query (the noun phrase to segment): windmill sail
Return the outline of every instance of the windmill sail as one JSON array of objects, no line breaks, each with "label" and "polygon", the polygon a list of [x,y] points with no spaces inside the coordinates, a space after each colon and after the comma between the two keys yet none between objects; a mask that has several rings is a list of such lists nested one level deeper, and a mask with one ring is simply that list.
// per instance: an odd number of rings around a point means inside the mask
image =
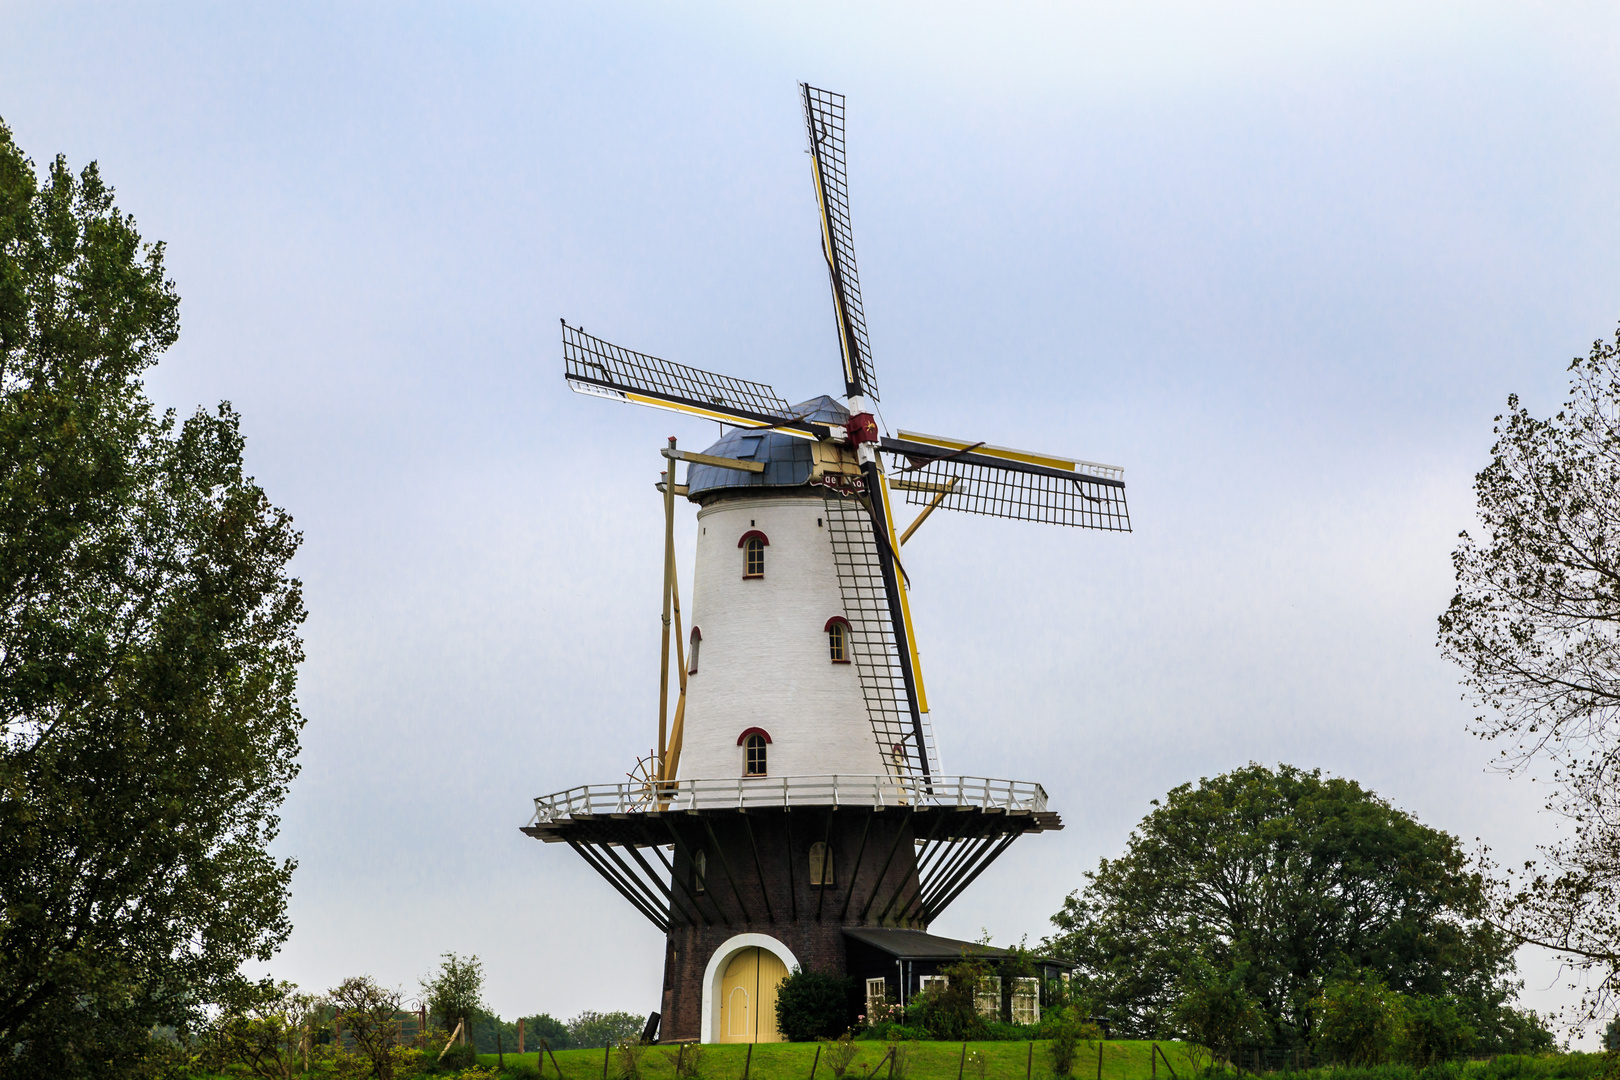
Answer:
[{"label": "windmill sail", "polygon": [[806,423],[793,416],[788,403],[766,384],[731,377],[668,361],[609,343],[562,321],[566,378],[571,388],[582,393],[677,411],[744,427],[770,427],[805,438],[816,438],[826,433],[825,425]]},{"label": "windmill sail", "polygon": [[818,205],[821,213],[823,252],[828,264],[844,362],[847,393],[880,400],[872,364],[859,287],[850,220],[844,135],[845,96],[801,84]]},{"label": "windmill sail", "polygon": [[1005,518],[1122,532],[1131,531],[1122,468],[902,431],[899,438],[881,439],[882,449],[905,464],[890,470],[890,486],[905,492],[908,503]]},{"label": "windmill sail", "polygon": [[911,658],[900,648],[870,513],[856,500],[829,494],[825,498],[825,517],[835,562],[845,617],[850,625],[852,655],[875,738],[888,768],[899,774],[926,778],[940,775],[937,750],[925,710],[914,713],[907,687],[905,666]]}]

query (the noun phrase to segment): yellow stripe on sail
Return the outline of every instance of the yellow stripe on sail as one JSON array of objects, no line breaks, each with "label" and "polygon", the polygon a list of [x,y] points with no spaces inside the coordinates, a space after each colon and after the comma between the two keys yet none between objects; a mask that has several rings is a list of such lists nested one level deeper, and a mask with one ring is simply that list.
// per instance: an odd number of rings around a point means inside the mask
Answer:
[{"label": "yellow stripe on sail", "polygon": [[755,427],[777,431],[796,437],[813,440],[820,438],[813,432],[789,426],[774,427],[741,419],[734,414],[715,411],[696,406],[625,391],[624,396],[628,401],[657,408],[665,409],[716,421],[735,427],[746,429]]},{"label": "yellow stripe on sail", "polygon": [[[893,510],[887,476],[879,470],[879,484],[890,548],[896,559],[896,578],[907,643],[920,712],[929,713],[925,689],[907,595],[898,564],[898,554],[900,547],[894,528]],[[919,752],[926,755],[926,747],[920,747]]]},{"label": "yellow stripe on sail", "polygon": [[853,383],[855,379],[852,356],[853,344],[847,340],[847,322],[843,308],[843,300],[837,277],[834,244],[823,185],[819,155],[815,152],[812,138],[812,149],[811,153],[814,183],[823,226],[824,255],[834,276],[833,295],[847,382]]},{"label": "yellow stripe on sail", "polygon": [[1075,460],[989,445],[975,445],[970,441],[926,435],[901,430],[897,436],[903,440],[955,451],[967,450],[971,447],[971,453],[1071,472],[1076,471],[1077,464]]}]

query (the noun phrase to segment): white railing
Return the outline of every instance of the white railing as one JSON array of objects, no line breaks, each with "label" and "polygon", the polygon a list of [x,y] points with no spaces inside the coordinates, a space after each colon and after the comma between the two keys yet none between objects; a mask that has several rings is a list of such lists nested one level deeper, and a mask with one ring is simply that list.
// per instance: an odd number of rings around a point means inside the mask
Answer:
[{"label": "white railing", "polygon": [[935,777],[930,780],[908,776],[823,775],[687,780],[664,784],[630,782],[581,786],[535,799],[536,812],[529,824],[587,815],[640,813],[656,810],[682,810],[803,806],[863,807],[966,807],[1007,811],[1045,811],[1048,796],[1039,783],[972,777]]}]

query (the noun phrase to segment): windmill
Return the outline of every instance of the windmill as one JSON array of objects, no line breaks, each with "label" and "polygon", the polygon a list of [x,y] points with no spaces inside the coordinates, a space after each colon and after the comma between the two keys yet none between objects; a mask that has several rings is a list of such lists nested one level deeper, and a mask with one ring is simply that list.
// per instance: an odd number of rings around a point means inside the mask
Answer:
[{"label": "windmill", "polygon": [[[844,393],[791,404],[763,383],[718,374],[626,349],[562,321],[566,380],[577,392],[718,421],[726,433],[703,453],[664,447],[665,586],[658,746],[626,784],[583,787],[539,798],[527,832],[541,840],[566,842],[668,936],[663,1027],[676,1038],[773,1039],[773,981],[794,965],[875,970],[867,989],[898,1001],[917,990],[915,963],[928,924],[1021,833],[1062,828],[1039,784],[944,775],[940,767],[909,603],[903,545],[936,509],[1117,532],[1130,531],[1122,469],[1077,459],[901,430],[883,434],[873,410],[879,395],[861,300],[850,222],[842,95],[800,85],[841,361]],[[675,568],[674,509],[677,494],[700,505],[691,638],[684,637]],[[673,635],[679,697],[669,723],[669,652]],[[921,510],[906,529],[897,532],[896,496]],[[686,484],[676,481],[677,461],[687,462]]]}]

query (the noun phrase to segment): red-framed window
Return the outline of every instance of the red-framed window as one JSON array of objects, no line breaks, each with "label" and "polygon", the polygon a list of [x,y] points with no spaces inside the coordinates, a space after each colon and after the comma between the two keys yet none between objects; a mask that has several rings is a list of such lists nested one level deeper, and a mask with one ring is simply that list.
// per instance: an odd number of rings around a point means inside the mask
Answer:
[{"label": "red-framed window", "polygon": [[751,530],[741,537],[738,545],[744,554],[744,567],[743,578],[763,578],[765,565],[765,549],[769,544],[768,536],[757,530]]},{"label": "red-framed window", "polygon": [[834,663],[849,663],[851,659],[851,650],[850,629],[848,621],[843,616],[833,616],[827,620],[823,630],[827,633],[830,660]]}]

